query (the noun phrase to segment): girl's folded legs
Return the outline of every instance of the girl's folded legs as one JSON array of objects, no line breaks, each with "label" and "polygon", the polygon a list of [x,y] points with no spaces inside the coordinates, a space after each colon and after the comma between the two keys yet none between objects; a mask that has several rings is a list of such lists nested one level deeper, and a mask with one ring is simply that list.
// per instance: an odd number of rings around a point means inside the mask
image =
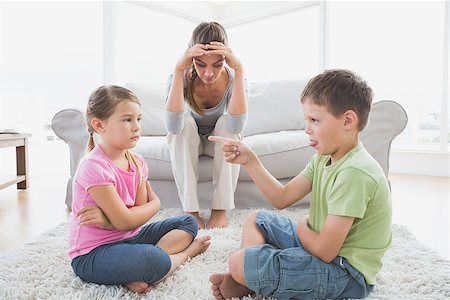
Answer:
[{"label": "girl's folded legs", "polygon": [[146,293],[152,290],[153,289],[153,285],[145,282],[133,282],[123,285],[126,287],[130,290],[137,293]]}]

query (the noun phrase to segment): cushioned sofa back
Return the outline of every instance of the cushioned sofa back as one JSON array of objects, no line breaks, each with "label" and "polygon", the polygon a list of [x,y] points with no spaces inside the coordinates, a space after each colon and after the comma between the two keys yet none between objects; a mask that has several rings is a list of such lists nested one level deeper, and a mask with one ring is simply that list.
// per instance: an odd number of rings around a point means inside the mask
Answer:
[{"label": "cushioned sofa back", "polygon": [[142,121],[141,120],[142,130],[142,136],[162,136],[167,135],[163,120],[163,115],[165,104],[165,94],[164,96],[165,87],[165,83],[134,83],[127,83],[125,86],[136,94],[141,103]]},{"label": "cushioned sofa back", "polygon": [[244,136],[248,136],[262,133],[305,129],[305,122],[300,99],[301,94],[307,82],[304,80],[283,80],[281,81],[276,81],[260,83],[249,83],[248,123],[244,131]]},{"label": "cushioned sofa back", "polygon": [[[300,96],[303,89],[306,84],[306,80],[285,80],[281,81],[276,81],[260,83],[249,83],[249,90],[248,119],[247,125],[244,131],[244,136],[248,136],[262,133],[304,129],[305,123],[300,100]],[[142,135],[147,136],[159,136],[167,134],[163,120],[163,114],[165,103],[165,87],[164,83],[157,84],[153,83],[127,83],[126,87],[134,92],[141,101],[141,107],[143,116],[142,121]]]}]

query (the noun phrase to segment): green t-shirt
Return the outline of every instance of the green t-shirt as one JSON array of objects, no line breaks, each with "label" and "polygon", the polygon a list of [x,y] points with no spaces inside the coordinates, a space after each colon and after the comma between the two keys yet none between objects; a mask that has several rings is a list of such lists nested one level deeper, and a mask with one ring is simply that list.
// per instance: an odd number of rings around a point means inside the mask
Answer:
[{"label": "green t-shirt", "polygon": [[312,181],[312,186],[309,224],[310,228],[320,234],[327,215],[349,216],[355,218],[351,228],[338,255],[346,258],[349,263],[364,275],[367,284],[375,284],[377,274],[382,266],[382,258],[392,241],[391,225],[392,217],[392,212],[389,187],[383,171],[379,165],[360,143],[337,161],[330,165],[330,155],[315,155],[308,164],[301,174]]}]

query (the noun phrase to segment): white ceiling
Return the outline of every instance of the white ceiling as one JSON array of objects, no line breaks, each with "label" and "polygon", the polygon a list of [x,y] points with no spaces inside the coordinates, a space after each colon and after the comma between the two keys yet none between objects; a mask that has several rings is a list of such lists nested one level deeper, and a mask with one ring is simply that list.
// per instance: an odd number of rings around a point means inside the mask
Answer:
[{"label": "white ceiling", "polygon": [[320,1],[126,1],[126,2],[152,9],[187,19],[196,23],[204,21],[215,21],[219,22],[228,28],[240,24],[267,17],[278,14],[313,5],[317,5]]}]

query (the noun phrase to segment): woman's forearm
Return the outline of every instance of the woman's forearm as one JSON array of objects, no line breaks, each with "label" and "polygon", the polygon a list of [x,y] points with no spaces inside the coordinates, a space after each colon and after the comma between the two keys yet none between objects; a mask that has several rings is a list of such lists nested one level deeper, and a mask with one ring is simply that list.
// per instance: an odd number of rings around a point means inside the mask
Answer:
[{"label": "woman's forearm", "polygon": [[235,70],[235,74],[232,93],[228,107],[228,113],[232,115],[239,115],[243,114],[247,112],[247,102],[245,94],[244,77],[244,72],[242,68]]},{"label": "woman's forearm", "polygon": [[182,70],[175,70],[172,81],[171,87],[168,96],[166,104],[166,110],[172,112],[184,112],[184,97],[183,93],[184,85],[184,81],[183,77],[184,71]]}]

